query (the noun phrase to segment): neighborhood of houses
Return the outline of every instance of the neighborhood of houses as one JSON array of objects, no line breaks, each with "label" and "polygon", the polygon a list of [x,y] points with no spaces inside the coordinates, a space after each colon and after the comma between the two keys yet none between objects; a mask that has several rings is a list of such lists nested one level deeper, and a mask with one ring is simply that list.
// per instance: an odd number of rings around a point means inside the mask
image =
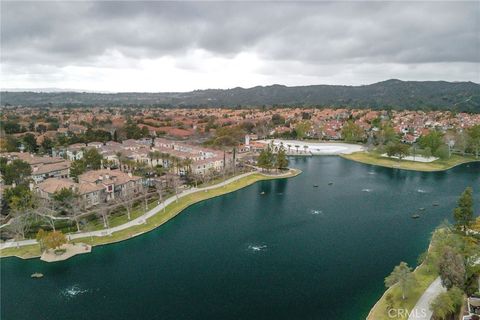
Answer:
[{"label": "neighborhood of houses", "polygon": [[[139,193],[142,185],[148,185],[150,176],[144,173],[135,175],[135,167],[141,166],[162,168],[162,179],[178,179],[187,175],[198,177],[215,176],[229,168],[235,168],[243,161],[252,160],[267,145],[260,140],[265,138],[290,139],[312,139],[336,141],[345,139],[343,129],[347,124],[354,123],[360,131],[360,138],[365,142],[379,131],[383,122],[387,122],[404,143],[411,144],[432,130],[460,132],[480,123],[480,115],[445,111],[400,111],[390,110],[309,108],[243,109],[177,109],[139,108],[134,110],[129,108],[30,108],[5,106],[1,115],[2,131],[1,157],[10,162],[18,158],[31,166],[30,188],[43,198],[49,198],[63,188],[74,190],[84,201],[85,208],[114,199],[116,195],[127,192]],[[100,155],[102,163],[94,169],[88,168],[73,178],[71,166],[82,160],[86,152],[93,149]],[[285,145],[289,154],[307,152],[308,142],[303,145]],[[0,188],[7,188],[0,178]]]},{"label": "neighborhood of houses", "polygon": [[[192,145],[182,142],[177,142],[159,138],[153,139],[126,140],[121,143],[110,141],[105,143],[95,142],[86,144],[82,143],[73,144],[65,148],[53,149],[53,156],[39,155],[26,152],[10,152],[0,154],[10,162],[17,159],[28,163],[31,168],[31,178],[30,189],[37,192],[40,197],[47,199],[51,199],[55,193],[65,188],[73,190],[83,199],[83,203],[86,208],[99,204],[102,200],[109,201],[114,200],[116,196],[130,194],[134,196],[140,192],[147,182],[145,177],[133,175],[130,167],[120,161],[123,160],[129,163],[142,164],[153,167],[158,166],[168,169],[179,177],[184,176],[188,171],[199,176],[221,172],[224,168],[224,163],[231,166],[232,156],[220,151]],[[103,157],[102,161],[109,163],[100,169],[86,171],[77,177],[78,182],[74,181],[70,175],[70,168],[73,161],[82,160],[84,153],[90,149],[95,149]]]}]

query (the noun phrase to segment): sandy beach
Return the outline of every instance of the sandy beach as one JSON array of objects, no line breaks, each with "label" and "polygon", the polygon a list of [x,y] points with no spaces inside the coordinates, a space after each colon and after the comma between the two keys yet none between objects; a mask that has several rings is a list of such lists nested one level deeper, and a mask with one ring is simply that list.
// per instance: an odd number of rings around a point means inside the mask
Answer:
[{"label": "sandy beach", "polygon": [[259,142],[265,143],[269,143],[273,141],[274,146],[280,146],[282,143],[286,150],[288,155],[329,155],[350,154],[355,152],[364,151],[364,147],[360,145],[343,143],[321,142],[306,141],[292,140],[275,139],[271,140],[263,140]]}]

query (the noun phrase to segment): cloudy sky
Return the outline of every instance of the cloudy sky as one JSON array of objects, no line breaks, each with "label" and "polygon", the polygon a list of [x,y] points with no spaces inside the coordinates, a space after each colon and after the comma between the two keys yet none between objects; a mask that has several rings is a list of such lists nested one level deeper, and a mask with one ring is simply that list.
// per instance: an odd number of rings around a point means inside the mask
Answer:
[{"label": "cloudy sky", "polygon": [[275,84],[296,85],[321,84],[367,84],[388,79],[417,80],[480,81],[480,1],[463,2],[280,2],[126,2],[9,2],[1,1],[1,88],[64,88],[103,91],[186,91],[194,89],[244,87]]}]

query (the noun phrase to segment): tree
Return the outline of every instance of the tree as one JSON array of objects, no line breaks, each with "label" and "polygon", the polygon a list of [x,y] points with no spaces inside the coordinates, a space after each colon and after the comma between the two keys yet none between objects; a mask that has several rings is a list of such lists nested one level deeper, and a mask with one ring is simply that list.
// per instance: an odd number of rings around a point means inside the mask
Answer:
[{"label": "tree", "polygon": [[351,120],[350,120],[343,126],[341,134],[343,139],[348,142],[356,142],[363,141],[365,134],[364,136],[364,131],[360,126],[356,124]]},{"label": "tree", "polygon": [[281,114],[276,113],[272,115],[272,123],[277,126],[278,125],[285,124],[285,118],[280,115]]},{"label": "tree", "polygon": [[[148,185],[142,185],[140,189],[141,195],[142,193],[142,198],[144,202],[144,209],[146,213],[148,209],[148,203],[149,189]],[[178,200],[178,195],[176,190],[177,202]]]},{"label": "tree", "polygon": [[9,188],[5,190],[3,195],[5,203],[6,203],[9,209],[25,210],[31,208],[35,207],[35,199],[34,195],[29,188],[29,187],[23,184],[20,184],[15,187]]},{"label": "tree", "polygon": [[127,194],[121,193],[116,199],[117,203],[124,207],[127,213],[127,216],[128,220],[131,220],[131,214],[133,210],[133,206],[134,202],[132,195],[133,194]]},{"label": "tree", "polygon": [[464,231],[466,231],[468,227],[474,220],[473,213],[473,191],[471,187],[467,187],[461,195],[459,199],[456,207],[453,212],[454,218],[456,222],[456,226],[460,228]]},{"label": "tree", "polygon": [[451,315],[455,310],[453,303],[450,297],[447,292],[443,292],[436,297],[434,299],[431,303],[430,305],[430,309],[433,313],[434,320],[435,319],[441,320],[443,319],[447,319],[447,317]]},{"label": "tree", "polygon": [[457,312],[463,301],[463,292],[458,288],[454,287],[447,292],[443,292],[434,298],[430,305],[430,309],[433,313],[433,318],[437,320],[449,319],[451,315]]},{"label": "tree", "polygon": [[35,213],[37,215],[48,223],[52,230],[54,231],[56,230],[55,223],[56,222],[59,211],[56,210],[55,206],[55,202],[52,200],[42,199],[40,204]]},{"label": "tree", "polygon": [[218,128],[215,132],[215,137],[207,142],[208,144],[221,147],[236,146],[240,144],[243,140],[245,136],[246,132],[242,128],[241,126],[227,126]]},{"label": "tree", "polygon": [[405,300],[407,296],[407,292],[417,283],[415,277],[407,263],[401,262],[398,266],[397,265],[389,276],[385,278],[385,283],[386,287],[390,287],[398,283],[401,289],[402,293],[402,299]]},{"label": "tree", "polygon": [[31,134],[32,133],[28,133],[23,137],[22,141],[27,152],[36,153],[38,149],[38,144],[37,146],[35,135]]},{"label": "tree", "polygon": [[29,178],[32,172],[29,164],[23,160],[15,159],[9,164],[4,167],[4,180],[5,184],[11,184],[15,183],[17,185],[23,184],[27,184]]},{"label": "tree", "polygon": [[31,226],[30,222],[32,214],[31,208],[13,208],[11,211],[11,222],[7,227],[9,231],[10,231],[14,234],[14,238],[17,240],[25,239],[25,236]]},{"label": "tree", "polygon": [[39,124],[36,129],[36,132],[41,133],[45,133],[47,130],[47,126],[46,126],[43,124]]},{"label": "tree", "polygon": [[123,128],[125,132],[127,140],[128,139],[139,139],[143,137],[148,134],[148,128],[146,134],[145,133],[142,129],[130,119],[128,119],[126,124],[124,128]]},{"label": "tree", "polygon": [[257,162],[257,166],[263,169],[269,170],[274,167],[273,166],[274,157],[270,145],[266,145],[268,146],[262,150],[258,158]]},{"label": "tree", "polygon": [[386,148],[386,152],[389,157],[391,157],[395,156],[400,160],[405,157],[408,156],[409,152],[409,148],[407,145],[400,142],[394,143],[395,142],[391,142],[387,144]]},{"label": "tree", "polygon": [[445,144],[444,144],[437,148],[437,149],[434,155],[443,160],[448,159],[450,156],[449,146]]},{"label": "tree", "polygon": [[45,251],[46,247],[45,246],[45,240],[44,242],[46,235],[47,237],[47,232],[45,232],[41,227],[36,234],[36,239],[39,244],[41,252]]},{"label": "tree", "polygon": [[467,133],[463,130],[459,131],[458,130],[455,134],[455,149],[461,153],[463,155],[465,155],[465,152],[468,146],[468,137]]},{"label": "tree", "polygon": [[68,217],[75,222],[77,228],[77,232],[80,232],[80,225],[79,221],[80,217],[83,213],[84,207],[84,202],[82,198],[79,195],[75,194],[75,196],[72,200],[72,202],[67,213]]},{"label": "tree", "polygon": [[153,160],[155,160],[156,164],[157,165],[158,165],[158,161],[161,157],[162,159],[162,153],[158,151],[152,151],[154,152],[149,152],[149,156],[152,168],[153,166]]},{"label": "tree", "polygon": [[480,153],[480,125],[475,125],[467,130],[468,138],[468,145],[474,152],[476,156],[476,158],[478,158]]},{"label": "tree", "polygon": [[279,149],[276,156],[276,167],[279,169],[284,169],[288,167],[289,161],[287,157],[286,156],[285,147],[284,149],[283,144]]},{"label": "tree", "polygon": [[455,286],[461,288],[463,288],[465,284],[465,278],[466,274],[464,257],[459,253],[455,251],[452,247],[446,246],[440,258],[439,265],[439,271],[440,277],[442,281],[443,286],[449,289]]},{"label": "tree", "polygon": [[390,142],[396,142],[398,141],[398,137],[391,123],[387,122],[381,126],[376,136],[377,141],[380,145],[384,145]]},{"label": "tree", "polygon": [[14,136],[10,135],[2,135],[0,138],[0,152],[14,152],[18,151],[19,143],[18,139]]},{"label": "tree", "polygon": [[303,139],[308,133],[311,130],[312,126],[310,121],[302,121],[296,124],[294,131],[298,139]]},{"label": "tree", "polygon": [[103,159],[102,155],[98,152],[96,148],[91,148],[84,151],[83,159],[85,164],[85,167],[91,170],[97,170],[101,168],[102,160]]},{"label": "tree", "polygon": [[77,196],[74,190],[73,190],[69,188],[63,188],[60,190],[55,192],[52,197],[56,211],[59,211],[60,213],[65,214],[71,207],[73,203],[74,198]]},{"label": "tree", "polygon": [[430,147],[426,147],[423,151],[423,155],[425,158],[429,158],[432,157],[432,151]]},{"label": "tree", "polygon": [[52,140],[47,137],[44,137],[44,139],[41,144],[41,148],[44,153],[46,153],[51,154],[52,150],[52,149],[54,146],[54,144]]},{"label": "tree", "polygon": [[430,272],[430,269],[433,262],[433,258],[429,251],[427,251],[429,250],[425,251],[421,254],[419,256],[417,260],[418,265],[422,264],[422,263],[426,266],[427,272]]},{"label": "tree", "polygon": [[75,160],[71,163],[70,170],[70,175],[76,183],[77,181],[78,183],[78,177],[86,171],[86,165],[84,160]]},{"label": "tree", "polygon": [[443,139],[443,135],[440,131],[434,130],[430,132],[427,135],[420,137],[419,141],[419,145],[423,148],[430,148],[431,152],[435,154],[438,148],[444,144]]},{"label": "tree", "polygon": [[67,239],[65,235],[60,231],[53,231],[51,232],[50,232],[45,236],[43,241],[46,248],[49,249],[56,249],[67,243]]},{"label": "tree", "polygon": [[109,219],[110,209],[109,205],[106,200],[106,197],[104,197],[100,202],[96,211],[97,216],[101,217],[103,222],[104,228],[108,228],[109,226]]},{"label": "tree", "polygon": [[[154,185],[157,193],[159,197],[159,203],[162,203],[163,205],[163,185],[161,180],[155,180],[155,181]],[[166,211],[165,204],[163,207],[163,211],[165,212]]]}]

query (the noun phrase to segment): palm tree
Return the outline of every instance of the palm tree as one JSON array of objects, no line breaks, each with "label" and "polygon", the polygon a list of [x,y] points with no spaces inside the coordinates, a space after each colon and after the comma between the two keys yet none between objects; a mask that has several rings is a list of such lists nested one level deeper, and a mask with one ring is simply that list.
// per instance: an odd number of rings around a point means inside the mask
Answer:
[{"label": "palm tree", "polygon": [[153,164],[154,152],[152,151],[151,150],[148,154],[148,159],[149,157],[151,167],[153,168]]},{"label": "palm tree", "polygon": [[122,169],[122,161],[123,156],[121,152],[116,152],[115,154],[117,158],[119,165],[119,167],[120,171],[124,171]]},{"label": "palm tree", "polygon": [[185,158],[183,162],[183,166],[186,167],[186,172],[190,172],[191,170],[191,165],[193,164],[193,160],[189,158]]}]

